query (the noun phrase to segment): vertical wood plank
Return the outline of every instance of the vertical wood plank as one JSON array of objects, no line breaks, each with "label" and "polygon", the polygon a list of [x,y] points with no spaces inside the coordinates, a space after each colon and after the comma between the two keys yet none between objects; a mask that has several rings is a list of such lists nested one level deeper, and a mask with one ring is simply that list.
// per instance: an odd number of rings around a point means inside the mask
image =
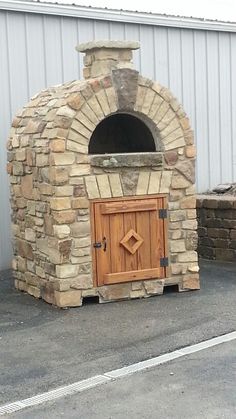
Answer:
[{"label": "vertical wood plank", "polygon": [[[164,255],[165,257],[169,257],[168,239],[168,218],[167,218],[163,220],[163,228],[164,246]],[[165,268],[164,269],[164,277],[168,277],[170,274],[170,270],[169,266]],[[167,199],[165,196],[163,199],[162,197],[162,202],[163,208],[167,209]]]},{"label": "vertical wood plank", "polygon": [[100,204],[95,204],[95,242],[101,242],[105,236],[107,242],[106,247],[106,251],[103,250],[103,248],[95,248],[96,259],[97,271],[97,277],[98,285],[100,286],[104,284],[104,273],[111,273],[111,262],[110,264],[111,256],[111,248],[110,235],[109,216],[102,216],[100,212]]},{"label": "vertical wood plank", "polygon": [[[136,251],[134,255],[131,254],[127,251],[125,251],[125,271],[136,270],[138,269],[137,264],[137,253]],[[127,234],[130,229],[134,229],[136,232],[136,226],[135,213],[127,213],[123,215],[124,217],[124,234]]]},{"label": "vertical wood plank", "polygon": [[136,215],[136,219],[137,233],[142,237],[144,241],[143,243],[137,251],[138,265],[138,269],[141,269],[150,268],[151,264],[150,245],[150,227],[149,212],[137,212]]},{"label": "vertical wood plank", "polygon": [[110,238],[111,260],[111,271],[112,273],[125,271],[125,250],[121,244],[120,246],[120,242],[124,236],[124,229],[123,214],[121,213],[119,214],[113,214],[109,216],[110,220]]},{"label": "vertical wood plank", "polygon": [[[158,266],[160,266],[160,259],[163,257],[165,257],[165,247],[164,228],[164,220],[159,218],[158,213],[157,215],[158,219],[157,220],[157,239],[158,259]],[[158,210],[157,211],[162,208],[164,208],[164,199],[162,198],[158,198],[157,201]],[[160,268],[160,276],[163,277],[165,276],[165,268]]]}]

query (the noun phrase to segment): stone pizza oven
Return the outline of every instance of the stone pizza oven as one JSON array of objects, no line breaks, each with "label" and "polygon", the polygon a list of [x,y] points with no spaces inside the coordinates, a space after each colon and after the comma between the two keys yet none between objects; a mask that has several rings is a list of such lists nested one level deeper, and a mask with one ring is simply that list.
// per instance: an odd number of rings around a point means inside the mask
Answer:
[{"label": "stone pizza oven", "polygon": [[80,306],[86,297],[96,297],[101,302],[130,298],[146,297],[162,293],[165,286],[176,285],[179,291],[199,289],[198,260],[196,251],[197,234],[194,163],[195,155],[192,132],[184,110],[170,91],[156,82],[141,76],[132,66],[132,50],[139,48],[138,42],[100,41],[80,45],[77,50],[84,53],[84,81],[74,81],[47,89],[34,96],[30,101],[14,118],[8,144],[8,171],[10,175],[11,191],[12,224],[14,240],[14,256],[13,265],[16,288],[58,306]]}]

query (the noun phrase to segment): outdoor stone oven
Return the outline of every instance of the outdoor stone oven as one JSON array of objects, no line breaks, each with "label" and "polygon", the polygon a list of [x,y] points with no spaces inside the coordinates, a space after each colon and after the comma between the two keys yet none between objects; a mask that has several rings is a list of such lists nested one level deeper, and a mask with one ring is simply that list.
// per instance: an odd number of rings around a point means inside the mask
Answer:
[{"label": "outdoor stone oven", "polygon": [[132,68],[132,50],[139,48],[138,42],[102,41],[79,45],[78,50],[85,53],[84,80],[70,82],[44,90],[35,96],[14,118],[8,144],[8,171],[10,175],[11,189],[12,224],[14,239],[14,256],[13,265],[16,288],[58,306],[81,306],[84,297],[98,297],[100,302],[130,298],[146,297],[162,293],[165,286],[176,285],[179,291],[199,289],[198,261],[196,252],[197,234],[194,164],[195,152],[189,121],[182,107],[168,89],[142,76]]}]

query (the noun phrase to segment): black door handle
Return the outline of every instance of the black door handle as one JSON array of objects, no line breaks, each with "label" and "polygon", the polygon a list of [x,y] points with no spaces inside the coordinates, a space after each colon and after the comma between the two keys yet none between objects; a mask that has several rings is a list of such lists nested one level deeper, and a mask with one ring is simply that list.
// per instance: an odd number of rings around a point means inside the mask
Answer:
[{"label": "black door handle", "polygon": [[102,244],[103,242],[103,250],[105,253],[107,246],[106,237],[103,237]]}]

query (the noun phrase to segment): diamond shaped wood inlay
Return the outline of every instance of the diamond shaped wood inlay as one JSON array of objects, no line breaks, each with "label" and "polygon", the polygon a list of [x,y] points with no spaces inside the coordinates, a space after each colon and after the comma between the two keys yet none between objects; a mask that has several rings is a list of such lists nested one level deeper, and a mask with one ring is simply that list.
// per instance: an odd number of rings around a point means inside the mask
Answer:
[{"label": "diamond shaped wood inlay", "polygon": [[[126,250],[127,250],[133,255],[138,249],[142,244],[144,240],[143,239],[139,234],[132,229],[131,228],[128,232],[120,242]],[[133,238],[137,241],[136,242],[132,244],[128,242]]]}]

